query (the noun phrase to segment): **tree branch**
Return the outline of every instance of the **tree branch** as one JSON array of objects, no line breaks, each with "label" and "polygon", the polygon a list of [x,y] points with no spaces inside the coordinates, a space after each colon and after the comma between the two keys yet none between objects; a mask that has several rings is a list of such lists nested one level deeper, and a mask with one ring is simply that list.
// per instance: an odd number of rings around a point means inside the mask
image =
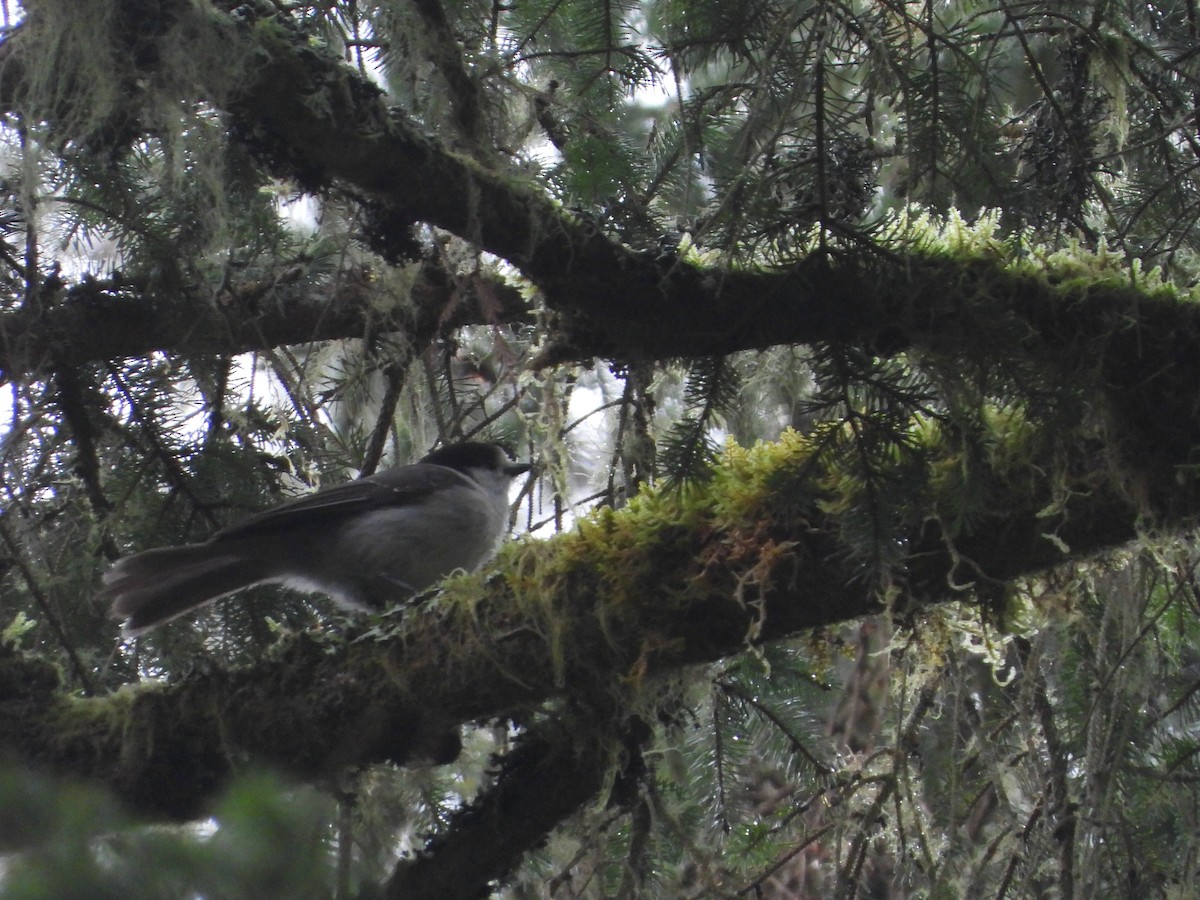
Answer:
[{"label": "tree branch", "polygon": [[434,262],[421,263],[410,290],[409,303],[390,316],[379,311],[376,291],[367,272],[345,273],[333,284],[313,283],[285,277],[227,286],[219,295],[180,295],[165,302],[144,293],[146,285],[119,277],[107,280],[87,279],[64,290],[61,296],[35,310],[24,307],[0,313],[0,382],[37,376],[55,368],[125,357],[143,357],[159,350],[185,354],[233,354],[309,342],[360,337],[387,332],[407,333],[414,346],[423,346],[438,335],[461,325],[521,321],[528,317],[527,304],[518,290],[483,276],[451,277]]},{"label": "tree branch", "polygon": [[[558,539],[508,544],[491,572],[453,579],[435,599],[352,628],[344,637],[297,635],[271,659],[244,670],[195,674],[175,683],[84,701],[38,690],[20,658],[0,663],[0,750],[46,767],[104,782],[133,807],[151,815],[183,820],[197,815],[243,759],[269,764],[305,779],[318,779],[351,765],[454,758],[458,723],[535,714],[554,698],[569,697],[576,708],[608,710],[613,694],[657,690],[655,676],[741,652],[752,643],[775,640],[880,610],[879,594],[838,540],[838,517],[820,510],[837,504],[819,487],[830,477],[810,444],[802,444],[749,470],[732,469],[703,492],[643,497],[629,510],[605,511]],[[1042,479],[1024,479],[1010,489],[1009,503],[963,534],[948,535],[937,524],[938,497],[926,498],[931,514],[917,532],[896,535],[910,550],[905,567],[891,576],[912,608],[966,597],[962,584],[969,579],[984,588],[1063,563],[1108,548],[1132,539],[1143,509],[1086,458],[1049,488]],[[1169,504],[1157,498],[1165,522],[1186,525],[1200,508],[1197,491],[1176,488]],[[1012,474],[999,469],[988,476],[1002,482]],[[635,696],[626,708],[646,708]],[[598,738],[581,732],[581,746]]]},{"label": "tree branch", "polygon": [[400,860],[386,887],[385,896],[394,900],[412,900],[486,896],[488,883],[503,878],[519,863],[524,854],[542,841],[556,826],[594,797],[603,785],[611,760],[608,755],[616,743],[615,739],[580,743],[579,733],[596,734],[595,725],[572,725],[569,716],[565,724],[551,719],[534,726],[501,761],[495,785],[453,816],[446,830],[415,857]]},{"label": "tree branch", "polygon": [[[1064,351],[1091,343],[1105,369],[1101,381],[1131,392],[1119,404],[1131,415],[1147,418],[1145,396],[1185,397],[1200,373],[1200,306],[1152,295],[1102,263],[1088,271],[1064,271],[1058,283],[992,248],[982,251],[881,250],[865,242],[798,260],[780,271],[744,271],[702,267],[630,250],[555,204],[538,187],[513,171],[490,168],[442,146],[389,107],[377,88],[337,57],[318,49],[272,4],[228,4],[241,18],[199,17],[188,26],[214,31],[248,61],[233,95],[215,98],[241,125],[235,132],[265,166],[298,179],[310,190],[341,189],[377,206],[381,215],[424,221],[447,230],[510,262],[539,286],[557,319],[551,324],[556,336],[542,363],[600,356],[625,361],[707,356],[785,344],[845,340],[884,354],[908,348],[956,353],[995,338],[985,326],[1007,319],[1009,333],[1025,343],[999,348],[1013,354],[1034,351],[1049,363],[1078,356]],[[0,83],[0,105],[11,106],[22,96],[22,53],[37,50],[22,43],[21,28],[0,47],[5,78]],[[1176,399],[1166,427],[1179,429],[1176,442],[1200,443],[1194,410]],[[1163,358],[1178,366],[1179,376],[1156,381]],[[313,310],[304,340],[320,337]],[[357,321],[328,331],[345,335]],[[179,341],[196,337],[171,331]],[[262,340],[243,336],[246,347]]]}]

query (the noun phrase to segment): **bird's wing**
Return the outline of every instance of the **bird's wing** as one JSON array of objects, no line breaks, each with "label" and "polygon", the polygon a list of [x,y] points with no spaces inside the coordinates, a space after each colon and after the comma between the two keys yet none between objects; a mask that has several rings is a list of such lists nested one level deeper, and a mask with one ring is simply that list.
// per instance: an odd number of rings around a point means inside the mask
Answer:
[{"label": "bird's wing", "polygon": [[389,507],[397,507],[419,503],[435,491],[471,482],[469,478],[450,468],[438,465],[414,464],[317,491],[254,515],[217,532],[212,539],[216,540],[247,535],[263,531],[277,532],[296,523]]}]

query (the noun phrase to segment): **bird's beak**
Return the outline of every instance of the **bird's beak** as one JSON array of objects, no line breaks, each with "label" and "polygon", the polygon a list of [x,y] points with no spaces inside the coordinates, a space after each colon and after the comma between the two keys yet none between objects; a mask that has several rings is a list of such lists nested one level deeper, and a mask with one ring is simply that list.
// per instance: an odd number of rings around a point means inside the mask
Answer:
[{"label": "bird's beak", "polygon": [[504,472],[511,477],[515,477],[528,472],[533,468],[532,463],[526,462],[515,462],[507,464],[504,468]]}]

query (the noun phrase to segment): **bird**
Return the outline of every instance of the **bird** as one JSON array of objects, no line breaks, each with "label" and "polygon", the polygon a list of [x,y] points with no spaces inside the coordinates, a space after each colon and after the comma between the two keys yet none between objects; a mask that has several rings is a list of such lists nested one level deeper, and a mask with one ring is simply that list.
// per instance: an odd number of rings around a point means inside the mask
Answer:
[{"label": "bird", "polygon": [[104,576],[99,598],[111,606],[111,617],[122,620],[124,637],[134,637],[243,588],[270,583],[323,593],[348,610],[376,610],[390,602],[419,594],[455,570],[474,570],[491,557],[509,525],[509,487],[517,477],[532,470],[531,463],[513,461],[501,445],[465,441],[436,449],[414,464],[397,467],[286,502],[219,531],[203,543],[153,549],[118,559]]}]

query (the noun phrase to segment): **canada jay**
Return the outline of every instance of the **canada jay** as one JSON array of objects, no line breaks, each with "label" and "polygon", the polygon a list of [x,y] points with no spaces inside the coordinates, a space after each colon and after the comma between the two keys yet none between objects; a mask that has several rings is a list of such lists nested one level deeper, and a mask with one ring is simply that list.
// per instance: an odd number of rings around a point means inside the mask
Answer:
[{"label": "canada jay", "polygon": [[101,598],[112,602],[112,616],[125,620],[125,635],[136,635],[236,590],[263,583],[281,583],[304,590],[323,592],[350,609],[371,609],[422,591],[456,569],[473,570],[491,556],[509,524],[508,489],[514,478],[530,470],[530,464],[513,462],[499,445],[470,442],[442,447],[415,464],[395,468],[353,482],[324,489],[266,511],[220,531],[204,543],[149,550],[117,561],[105,576]]}]

